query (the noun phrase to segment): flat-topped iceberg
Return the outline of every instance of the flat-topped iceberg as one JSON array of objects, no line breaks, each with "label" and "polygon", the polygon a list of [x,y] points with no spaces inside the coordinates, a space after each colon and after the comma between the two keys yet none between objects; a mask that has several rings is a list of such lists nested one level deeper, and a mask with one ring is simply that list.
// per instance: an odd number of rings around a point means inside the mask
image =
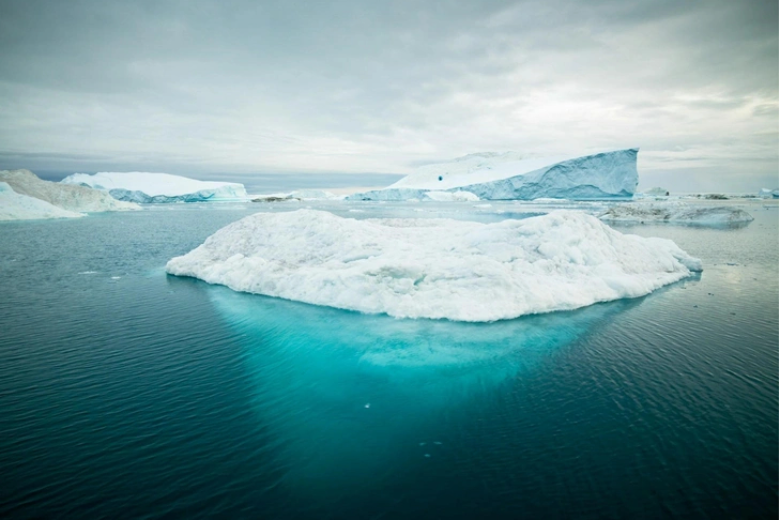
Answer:
[{"label": "flat-topped iceberg", "polygon": [[140,210],[140,206],[136,204],[117,200],[105,192],[84,186],[70,185],[42,180],[28,169],[0,171],[0,180],[9,184],[16,193],[36,198],[71,212],[94,212]]},{"label": "flat-topped iceberg", "polygon": [[536,158],[527,159],[514,152],[499,154],[473,154],[449,162],[422,167],[415,173],[386,188],[350,195],[347,200],[391,200],[428,199],[431,192],[468,192],[481,199],[492,200],[531,200],[541,198],[552,198],[578,200],[614,198],[628,198],[632,196],[638,183],[637,160],[638,149],[628,149],[579,157]]},{"label": "flat-topped iceberg", "polygon": [[383,219],[355,220],[316,210],[301,210],[285,213],[259,213],[242,219],[216,232],[197,248],[166,263],[168,274],[194,277],[237,290],[366,313],[382,313],[401,318],[427,318],[477,322],[509,319],[528,314],[573,309],[599,302],[642,296],[701,270],[701,262],[685,253],[670,240],[621,234],[593,217],[577,211],[558,211],[539,217],[486,224],[445,219]]},{"label": "flat-topped iceberg", "polygon": [[727,206],[701,206],[694,204],[682,202],[662,202],[658,203],[639,202],[635,203],[616,204],[599,217],[603,220],[613,222],[664,223],[686,224],[704,226],[723,226],[745,224],[753,220],[752,216],[745,211],[738,208]]},{"label": "flat-topped iceberg", "polygon": [[212,201],[247,200],[247,195],[244,185],[239,183],[204,181],[163,173],[135,172],[102,172],[94,174],[75,173],[60,181],[66,184],[86,185],[90,187],[107,191],[113,197],[120,200],[143,203],[193,202]]},{"label": "flat-topped iceberg", "polygon": [[34,197],[20,194],[15,192],[7,182],[0,182],[0,221],[7,220],[45,219],[68,218],[76,218],[85,216],[84,214],[66,210]]}]

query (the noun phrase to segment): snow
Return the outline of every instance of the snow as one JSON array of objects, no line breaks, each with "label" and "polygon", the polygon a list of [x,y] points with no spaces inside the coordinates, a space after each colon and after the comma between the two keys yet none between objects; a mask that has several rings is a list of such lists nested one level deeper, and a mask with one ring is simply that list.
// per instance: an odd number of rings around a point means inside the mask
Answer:
[{"label": "snow", "polygon": [[63,209],[74,212],[93,212],[138,210],[142,209],[136,204],[117,200],[104,192],[83,186],[69,185],[42,180],[28,169],[0,171],[0,180],[9,184],[16,193],[40,199]]},{"label": "snow", "polygon": [[67,218],[76,218],[85,216],[84,214],[73,212],[60,208],[40,199],[20,194],[15,192],[7,182],[0,182],[0,221],[9,220],[44,219]]},{"label": "snow", "polygon": [[417,172],[384,189],[350,195],[349,200],[396,200],[425,199],[429,191],[450,192],[456,190],[469,192],[482,199],[493,200],[531,200],[539,198],[580,199],[627,198],[632,196],[638,183],[638,175],[636,165],[638,149],[628,149],[577,157],[525,158],[514,152],[499,154],[475,154],[463,157],[450,162],[421,167]]},{"label": "snow", "polygon": [[743,210],[729,206],[699,206],[681,202],[663,202],[659,203],[637,202],[615,205],[600,217],[603,220],[614,222],[664,222],[690,224],[705,226],[717,226],[746,223],[752,221],[753,217]]},{"label": "snow", "polygon": [[339,217],[327,212],[305,209],[284,213],[257,213],[227,226],[209,237],[200,247],[169,261],[165,269],[172,275],[196,277],[209,283],[225,285],[236,290],[368,313],[382,313],[401,318],[426,318],[476,322],[510,319],[523,315],[579,308],[598,302],[642,296],[701,270],[701,262],[687,254],[669,240],[620,234],[594,217],[575,211],[556,211],[544,216],[486,224],[445,219],[377,219],[359,220]]},{"label": "snow", "polygon": [[121,200],[145,203],[213,201],[228,200],[246,200],[247,196],[244,186],[238,183],[207,181],[202,181],[180,176],[163,173],[135,172],[101,172],[94,174],[75,173],[65,178],[61,183],[72,184],[80,184],[108,191],[112,197]]}]

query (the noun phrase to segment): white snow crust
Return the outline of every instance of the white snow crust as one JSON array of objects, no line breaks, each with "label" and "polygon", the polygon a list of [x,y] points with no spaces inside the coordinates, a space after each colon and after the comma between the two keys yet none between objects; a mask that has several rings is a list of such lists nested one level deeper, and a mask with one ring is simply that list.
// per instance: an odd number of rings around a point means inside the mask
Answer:
[{"label": "white snow crust", "polygon": [[660,202],[654,203],[642,202],[618,204],[599,217],[603,220],[614,222],[643,222],[650,223],[663,222],[689,224],[704,226],[720,226],[732,224],[740,224],[752,221],[753,217],[745,211],[731,206],[702,206],[680,202]]},{"label": "white snow crust", "polygon": [[7,182],[0,182],[0,221],[7,220],[45,219],[66,218],[76,218],[86,216],[83,214],[69,211],[53,205],[40,199],[20,194],[15,192]]},{"label": "white snow crust", "polygon": [[72,212],[95,212],[138,210],[142,208],[136,204],[117,200],[104,192],[84,186],[70,185],[42,180],[29,170],[21,169],[17,170],[6,170],[0,171],[0,180],[9,184],[16,193],[36,198]]},{"label": "white snow crust", "polygon": [[101,172],[94,174],[75,173],[60,181],[67,184],[85,185],[98,189],[106,190],[116,199],[143,203],[158,202],[185,202],[231,200],[247,200],[247,195],[243,184],[226,182],[202,181],[180,176],[163,173],[137,172]]},{"label": "white snow crust", "polygon": [[525,158],[517,152],[472,154],[449,162],[421,167],[414,173],[385,188],[351,195],[348,200],[396,200],[425,199],[431,191],[441,192],[456,191],[469,192],[484,200],[531,200],[541,198],[578,199],[627,198],[632,196],[639,181],[636,165],[638,149],[627,149],[578,157]]},{"label": "white snow crust", "polygon": [[599,302],[642,296],[701,270],[701,262],[685,253],[670,240],[621,234],[593,217],[577,211],[558,211],[539,217],[486,224],[445,219],[380,219],[358,220],[339,217],[327,212],[306,209],[285,213],[257,213],[227,226],[209,237],[201,246],[166,263],[168,274],[194,277],[237,290],[368,313],[382,313],[401,318],[429,318],[476,322],[509,319],[528,314],[573,309]]}]

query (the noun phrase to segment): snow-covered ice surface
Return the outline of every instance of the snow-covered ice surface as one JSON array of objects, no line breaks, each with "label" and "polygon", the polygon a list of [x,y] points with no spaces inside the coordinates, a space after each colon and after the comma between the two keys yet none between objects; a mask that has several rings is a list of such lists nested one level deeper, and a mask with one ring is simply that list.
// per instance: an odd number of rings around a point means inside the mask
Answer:
[{"label": "snow-covered ice surface", "polygon": [[105,192],[84,186],[70,185],[42,180],[29,170],[24,169],[0,171],[0,181],[8,183],[16,193],[40,199],[63,209],[74,212],[93,212],[139,210],[140,206],[134,203],[117,200]]},{"label": "snow-covered ice surface", "polygon": [[0,220],[54,219],[59,218],[76,218],[86,216],[83,214],[66,210],[34,197],[23,195],[15,192],[7,182],[0,182]]},{"label": "snow-covered ice surface", "polygon": [[719,205],[701,205],[679,201],[669,202],[641,202],[616,204],[599,217],[603,220],[613,222],[635,222],[652,223],[663,222],[707,226],[724,226],[749,223],[754,218],[747,212],[736,207]]},{"label": "snow-covered ice surface", "polygon": [[382,313],[401,318],[427,318],[477,322],[509,319],[523,315],[573,309],[599,302],[642,296],[701,270],[701,263],[668,240],[625,235],[610,228],[596,218],[578,211],[556,211],[544,216],[486,224],[446,219],[395,218],[358,220],[339,217],[327,212],[306,209],[282,213],[259,213],[244,218],[218,231],[195,249],[168,262],[165,270],[173,275],[194,277],[238,290],[367,313]]},{"label": "snow-covered ice surface", "polygon": [[238,183],[207,181],[202,181],[180,176],[163,173],[135,172],[101,172],[94,174],[75,173],[65,178],[60,182],[67,184],[85,185],[94,188],[108,191],[112,197],[120,200],[145,203],[190,202],[210,201],[243,200],[247,199],[247,194],[243,185]]},{"label": "snow-covered ice surface", "polygon": [[494,200],[530,200],[541,198],[580,199],[625,198],[632,196],[638,183],[638,174],[636,165],[638,149],[628,149],[579,157],[566,157],[526,159],[514,152],[499,154],[474,154],[445,163],[424,166],[415,173],[382,190],[376,190],[350,195],[349,200],[396,200],[425,199],[431,191],[441,192],[456,191],[470,192],[481,199]]}]

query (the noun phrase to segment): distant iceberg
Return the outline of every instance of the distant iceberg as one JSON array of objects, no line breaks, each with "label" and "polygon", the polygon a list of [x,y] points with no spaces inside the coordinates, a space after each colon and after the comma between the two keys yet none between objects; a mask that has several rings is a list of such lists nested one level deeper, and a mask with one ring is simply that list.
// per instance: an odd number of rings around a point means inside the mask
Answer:
[{"label": "distant iceberg", "polygon": [[568,157],[529,159],[513,152],[499,154],[489,153],[468,155],[449,162],[421,167],[417,172],[386,188],[350,195],[347,200],[390,200],[429,199],[431,192],[468,192],[481,199],[492,200],[531,200],[541,198],[552,198],[576,200],[620,198],[630,198],[634,193],[638,184],[637,159],[638,149],[627,149],[579,157]]},{"label": "distant iceberg", "polygon": [[75,173],[60,181],[66,184],[86,185],[90,187],[107,191],[115,199],[140,203],[157,203],[246,200],[247,194],[244,185],[239,183],[204,181],[163,173],[135,172],[102,172],[94,174]]},{"label": "distant iceberg", "polygon": [[258,213],[224,227],[186,255],[170,259],[165,270],[173,275],[194,277],[237,290],[368,313],[382,313],[401,318],[427,318],[477,322],[511,319],[522,315],[580,308],[594,303],[642,296],[701,270],[701,262],[685,253],[670,240],[620,234],[594,217],[575,211],[558,211],[538,217],[487,224],[446,219],[351,219],[316,210],[301,210],[284,213]]},{"label": "distant iceberg", "polygon": [[617,204],[599,217],[603,220],[614,222],[660,223],[664,222],[705,226],[720,226],[738,224],[745,224],[753,220],[752,216],[744,210],[728,206],[700,206],[695,204],[680,202],[667,202],[657,203],[640,202],[636,203]]},{"label": "distant iceberg", "polygon": [[767,188],[763,188],[759,190],[758,195],[759,198],[778,198],[780,195],[780,190],[776,189],[772,190]]},{"label": "distant iceberg", "polygon": [[344,199],[343,197],[334,194],[329,191],[317,189],[304,189],[290,192],[286,192],[252,195],[250,199],[254,202],[270,202],[293,201],[336,200]]},{"label": "distant iceberg", "polygon": [[642,195],[649,197],[668,197],[670,194],[670,192],[664,188],[660,187],[655,187],[651,189],[642,193]]},{"label": "distant iceberg", "polygon": [[94,212],[140,210],[140,206],[136,204],[117,200],[104,192],[84,186],[70,185],[42,180],[28,169],[0,171],[0,181],[8,183],[16,193],[36,198],[72,212]]},{"label": "distant iceberg", "polygon": [[46,219],[69,218],[75,218],[84,217],[84,214],[66,210],[34,197],[20,194],[15,192],[7,182],[0,182],[0,221],[9,220]]}]

